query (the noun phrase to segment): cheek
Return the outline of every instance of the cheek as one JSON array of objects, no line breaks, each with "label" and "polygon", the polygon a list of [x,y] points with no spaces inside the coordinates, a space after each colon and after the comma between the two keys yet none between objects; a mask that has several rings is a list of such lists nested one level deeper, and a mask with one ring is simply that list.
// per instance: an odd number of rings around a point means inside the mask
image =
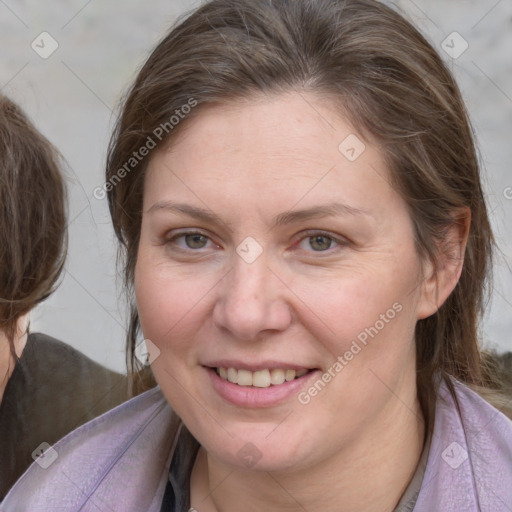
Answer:
[{"label": "cheek", "polygon": [[135,273],[135,297],[141,325],[144,337],[149,338],[162,349],[163,341],[180,325],[180,318],[186,317],[186,312],[194,298],[187,291],[176,279],[169,279],[158,265],[152,262],[141,253],[137,262]]},{"label": "cheek", "polygon": [[143,335],[157,345],[162,352],[182,353],[186,350],[190,351],[190,340],[194,339],[198,330],[203,326],[210,307],[209,300],[215,282],[204,273],[201,279],[197,279],[197,273],[191,274],[177,271],[166,262],[160,261],[149,252],[141,249],[135,271],[135,297]]},{"label": "cheek", "polygon": [[360,330],[379,319],[379,315],[384,313],[404,296],[403,290],[384,282],[385,276],[359,275],[353,275],[347,276],[341,276],[324,283],[313,282],[309,280],[296,279],[292,288],[304,305],[304,311],[311,320],[323,326],[334,335],[338,334],[349,333]]},{"label": "cheek", "polygon": [[349,269],[344,269],[334,277],[328,276],[318,279],[307,277],[295,277],[290,287],[300,300],[301,321],[324,347],[333,359],[346,353],[348,358],[352,358],[351,352],[359,363],[351,366],[358,366],[373,360],[390,360],[411,345],[416,321],[415,308],[417,293],[411,284],[418,259],[412,257],[402,259],[408,266],[385,262],[380,265],[363,265]]}]

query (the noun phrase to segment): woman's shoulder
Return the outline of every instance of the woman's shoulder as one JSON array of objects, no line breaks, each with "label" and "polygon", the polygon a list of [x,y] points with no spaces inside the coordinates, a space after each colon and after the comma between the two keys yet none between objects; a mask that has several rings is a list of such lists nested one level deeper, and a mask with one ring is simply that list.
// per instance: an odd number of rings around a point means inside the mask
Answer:
[{"label": "woman's shoulder", "polygon": [[36,361],[42,362],[47,366],[55,366],[61,369],[62,372],[69,371],[67,373],[76,372],[77,368],[99,375],[118,377],[122,375],[109,369],[90,358],[72,346],[47,334],[37,332],[29,334],[26,347],[22,354],[21,360],[30,365]]},{"label": "woman's shoulder", "polygon": [[[453,383],[457,399],[455,405],[458,410],[458,415],[451,415],[460,418],[458,426],[463,429],[470,449],[479,453],[474,465],[478,471],[479,461],[483,463],[486,452],[490,451],[487,461],[497,467],[501,464],[505,464],[512,481],[512,420],[500,411],[479,394],[464,384],[454,379]],[[448,391],[443,393],[446,400]]]},{"label": "woman's shoulder", "polygon": [[23,391],[34,402],[61,414],[65,411],[70,423],[78,426],[127,400],[128,396],[128,382],[125,375],[110,370],[64,342],[42,333],[31,333],[28,338],[26,347],[15,370],[24,382]]},{"label": "woman's shoulder", "polygon": [[173,442],[180,422],[167,403],[159,388],[155,388],[126,402],[75,430],[44,452],[30,467],[15,485],[1,505],[2,512],[13,512],[29,510],[36,512],[49,510],[49,506],[69,511],[90,510],[85,505],[97,502],[103,503],[107,509],[129,511],[151,510],[156,496],[163,494]]},{"label": "woman's shoulder", "polygon": [[429,510],[466,511],[503,510],[503,504],[512,505],[512,425],[512,421],[463,383],[451,378],[449,383],[443,382],[440,387],[436,410],[435,422],[426,471],[417,504],[417,511]]}]

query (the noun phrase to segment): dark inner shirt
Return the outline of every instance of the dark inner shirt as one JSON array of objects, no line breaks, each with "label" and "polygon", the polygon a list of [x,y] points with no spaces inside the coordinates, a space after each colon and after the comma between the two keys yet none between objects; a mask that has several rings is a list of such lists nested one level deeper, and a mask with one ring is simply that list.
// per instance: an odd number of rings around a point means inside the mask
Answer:
[{"label": "dark inner shirt", "polygon": [[200,445],[196,440],[189,432],[184,425],[182,425],[177,442],[176,449],[171,462],[169,473],[169,478],[164,495],[161,508],[161,512],[188,512],[190,507],[190,478],[195,461]]}]

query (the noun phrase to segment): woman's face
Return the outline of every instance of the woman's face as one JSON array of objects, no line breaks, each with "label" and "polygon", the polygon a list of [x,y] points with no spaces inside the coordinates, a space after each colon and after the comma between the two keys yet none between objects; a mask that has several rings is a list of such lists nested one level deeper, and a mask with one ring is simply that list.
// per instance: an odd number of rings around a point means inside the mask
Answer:
[{"label": "woman's face", "polygon": [[396,420],[416,412],[414,324],[435,311],[418,279],[422,268],[414,244],[413,227],[405,203],[391,185],[380,149],[356,136],[350,124],[337,114],[334,105],[311,94],[292,94],[203,108],[167,149],[156,152],[150,161],[145,182],[141,235],[135,278],[137,304],[144,335],[161,351],[151,367],[167,400],[211,456],[229,465],[274,470],[308,467],[361,443],[371,449]]}]

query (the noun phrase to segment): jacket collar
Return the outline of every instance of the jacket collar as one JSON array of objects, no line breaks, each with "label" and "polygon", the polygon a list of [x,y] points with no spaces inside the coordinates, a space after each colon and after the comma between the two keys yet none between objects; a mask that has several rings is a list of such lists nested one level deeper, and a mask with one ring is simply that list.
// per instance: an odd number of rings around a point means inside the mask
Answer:
[{"label": "jacket collar", "polygon": [[506,511],[512,504],[512,423],[509,419],[466,386],[451,378],[453,384],[454,396],[444,380],[440,386],[439,397],[437,401],[435,423],[429,456],[422,486],[416,505],[415,512],[438,510],[453,512]]},{"label": "jacket collar", "polygon": [[[71,433],[53,447],[58,456],[50,468],[45,469],[34,463],[7,496],[0,508],[5,512],[27,511],[38,512],[48,511],[47,505],[71,512],[93,509],[93,503],[101,510],[122,510],[126,512],[159,512],[168,478],[169,465],[175,448],[180,421],[172,412],[161,392],[157,387],[121,405]],[[455,398],[443,381],[436,407],[435,425],[422,487],[414,511],[427,512],[438,510],[452,512],[505,511],[512,501],[512,422],[467,387],[454,381]]]}]

